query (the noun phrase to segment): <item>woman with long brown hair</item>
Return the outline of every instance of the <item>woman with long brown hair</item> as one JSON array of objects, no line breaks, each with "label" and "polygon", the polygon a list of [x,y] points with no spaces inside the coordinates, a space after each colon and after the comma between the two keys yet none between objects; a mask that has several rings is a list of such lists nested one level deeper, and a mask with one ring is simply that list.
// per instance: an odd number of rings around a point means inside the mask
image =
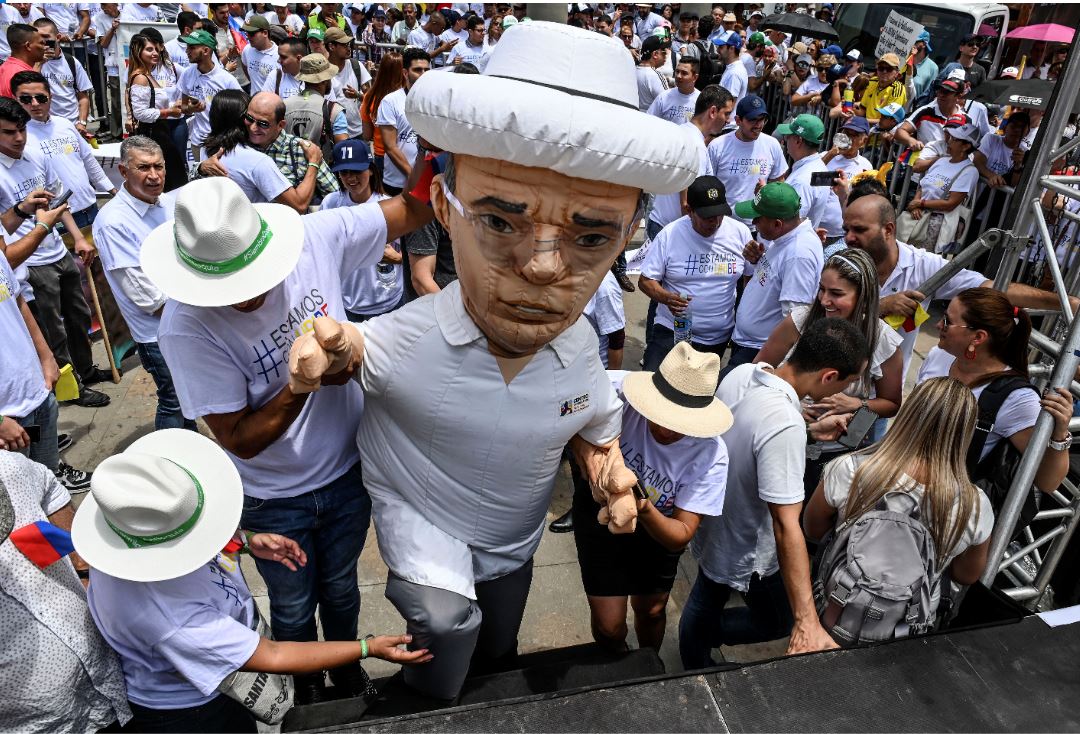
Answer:
[{"label": "woman with long brown hair", "polygon": [[402,60],[401,54],[395,51],[387,51],[383,56],[371,85],[365,94],[360,106],[360,113],[363,126],[363,139],[373,143],[373,164],[381,175],[383,171],[383,160],[385,153],[380,135],[378,135],[374,122],[377,116],[379,105],[386,96],[402,87],[404,83]]},{"label": "woman with long brown hair", "polygon": [[171,191],[187,183],[186,158],[175,145],[169,121],[183,119],[179,102],[174,103],[171,96],[158,79],[163,55],[159,46],[151,39],[141,34],[131,37],[127,93],[127,102],[134,126],[133,132],[153,139],[162,148],[166,170],[164,191]]}]

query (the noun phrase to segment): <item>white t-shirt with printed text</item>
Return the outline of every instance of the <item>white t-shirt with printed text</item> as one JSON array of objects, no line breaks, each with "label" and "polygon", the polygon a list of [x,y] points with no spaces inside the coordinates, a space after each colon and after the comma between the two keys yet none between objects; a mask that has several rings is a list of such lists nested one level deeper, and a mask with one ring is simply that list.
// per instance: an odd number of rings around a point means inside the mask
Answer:
[{"label": "white t-shirt with printed text", "polygon": [[[755,141],[747,142],[739,140],[737,131],[718,137],[709,144],[708,151],[711,173],[724,183],[728,203],[733,209],[738,202],[753,200],[759,180],[770,181],[781,177],[789,168],[779,141],[762,132]],[[746,224],[750,225],[750,220],[744,220],[734,215]]]}]

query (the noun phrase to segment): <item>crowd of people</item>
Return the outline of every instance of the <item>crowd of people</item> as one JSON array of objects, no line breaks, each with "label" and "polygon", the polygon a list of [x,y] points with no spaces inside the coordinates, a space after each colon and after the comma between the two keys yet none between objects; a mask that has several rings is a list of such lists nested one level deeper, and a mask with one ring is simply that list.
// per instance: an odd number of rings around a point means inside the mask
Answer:
[{"label": "crowd of people", "polygon": [[[963,39],[955,61],[938,70],[925,33],[904,61],[770,29],[761,10],[715,7],[702,17],[663,4],[571,5],[565,25],[530,20],[526,4],[273,4],[185,4],[170,28],[154,4],[13,3],[0,7],[0,219],[6,231],[0,275],[0,540],[6,726],[19,730],[254,731],[295,704],[377,694],[360,661],[372,655],[402,665],[398,694],[453,701],[467,676],[512,669],[536,551],[547,524],[555,475],[568,460],[574,488],[572,508],[549,529],[573,533],[595,642],[615,652],[628,649],[628,608],[640,647],[661,648],[678,561],[689,547],[699,571],[677,624],[684,668],[711,667],[716,647],[785,638],[793,654],[934,630],[985,571],[1008,452],[1024,453],[1044,410],[1054,426],[1033,485],[1052,494],[1068,474],[1073,398],[1065,389],[1039,394],[1028,379],[1030,309],[1059,310],[1058,294],[1018,282],[999,292],[983,274],[964,268],[930,294],[917,291],[1019,174],[1040,118],[1035,111],[989,109],[969,96],[985,76],[976,35]],[[87,473],[63,462],[56,385],[69,371],[78,391],[68,406],[102,408],[110,397],[92,386],[113,377],[94,363],[83,278],[99,268],[157,392],[153,431]],[[403,618],[404,634],[366,635],[356,568],[371,524],[389,571],[385,594]],[[94,158],[91,116],[109,89],[124,97],[118,187]],[[904,549],[866,546],[861,578],[839,560],[856,522],[871,526],[885,513],[908,518]],[[863,584],[880,555],[909,562],[913,595],[895,615],[886,598],[868,615]],[[639,289],[649,303],[641,365],[627,364],[624,294]],[[932,348],[905,396],[915,342],[934,300],[947,302]],[[897,202],[871,148],[903,146],[892,176],[911,168],[910,200]],[[250,553],[269,594],[269,637],[238,560]],[[30,532],[71,539],[43,563],[20,542]],[[61,52],[64,42],[91,38],[104,64]],[[1052,79],[1064,59],[1043,49],[1032,74]],[[120,21],[149,24],[131,37],[126,61],[119,52]],[[623,252],[641,229],[641,248]]]}]

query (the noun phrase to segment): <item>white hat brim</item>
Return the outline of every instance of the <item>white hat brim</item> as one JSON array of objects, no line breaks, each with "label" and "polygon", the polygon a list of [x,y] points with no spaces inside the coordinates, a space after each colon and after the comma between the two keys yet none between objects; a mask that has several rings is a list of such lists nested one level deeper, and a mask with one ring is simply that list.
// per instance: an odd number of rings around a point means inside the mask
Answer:
[{"label": "white hat brim", "polygon": [[304,226],[299,213],[286,205],[263,203],[252,205],[266,222],[273,235],[263,252],[247,266],[237,272],[221,275],[211,275],[195,271],[182,262],[176,252],[173,220],[166,222],[154,229],[143,242],[140,259],[143,272],[169,298],[185,304],[202,307],[228,306],[258,297],[283,281],[295,268],[303,248]]},{"label": "white hat brim", "polygon": [[718,437],[731,428],[733,421],[732,413],[726,404],[714,397],[708,406],[700,408],[692,408],[678,405],[660,394],[652,380],[653,372],[631,372],[625,376],[622,385],[623,394],[632,407],[647,419],[669,430],[691,437],[703,438]]},{"label": "white hat brim", "polygon": [[167,429],[153,432],[133,443],[126,451],[145,453],[170,459],[188,470],[198,478],[204,489],[204,505],[198,520],[188,533],[171,541],[142,548],[130,548],[112,531],[92,493],[86,495],[73,520],[71,535],[75,549],[90,566],[114,577],[139,582],[161,581],[180,577],[197,569],[209,561],[228,543],[238,528],[243,506],[243,489],[239,474],[229,457],[209,439],[195,432],[183,429]]},{"label": "white hat brim", "polygon": [[698,175],[698,154],[676,131],[673,123],[628,107],[572,94],[553,88],[518,80],[485,75],[449,74],[422,76],[407,93],[406,114],[415,132],[434,145],[449,152],[507,161],[524,166],[550,169],[571,177],[608,182],[666,195],[686,189]]}]

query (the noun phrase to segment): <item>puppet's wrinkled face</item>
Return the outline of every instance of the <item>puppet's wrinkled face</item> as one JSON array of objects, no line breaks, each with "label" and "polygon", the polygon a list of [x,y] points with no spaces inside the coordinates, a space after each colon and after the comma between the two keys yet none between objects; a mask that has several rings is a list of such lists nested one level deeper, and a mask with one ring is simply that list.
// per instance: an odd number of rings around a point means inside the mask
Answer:
[{"label": "puppet's wrinkled face", "polygon": [[551,170],[528,167],[492,159],[455,155],[456,180],[453,194],[448,193],[438,177],[431,187],[436,215],[450,233],[465,307],[496,352],[510,356],[531,354],[553,339],[576,321],[627,240],[640,193],[636,188],[570,177]]}]

